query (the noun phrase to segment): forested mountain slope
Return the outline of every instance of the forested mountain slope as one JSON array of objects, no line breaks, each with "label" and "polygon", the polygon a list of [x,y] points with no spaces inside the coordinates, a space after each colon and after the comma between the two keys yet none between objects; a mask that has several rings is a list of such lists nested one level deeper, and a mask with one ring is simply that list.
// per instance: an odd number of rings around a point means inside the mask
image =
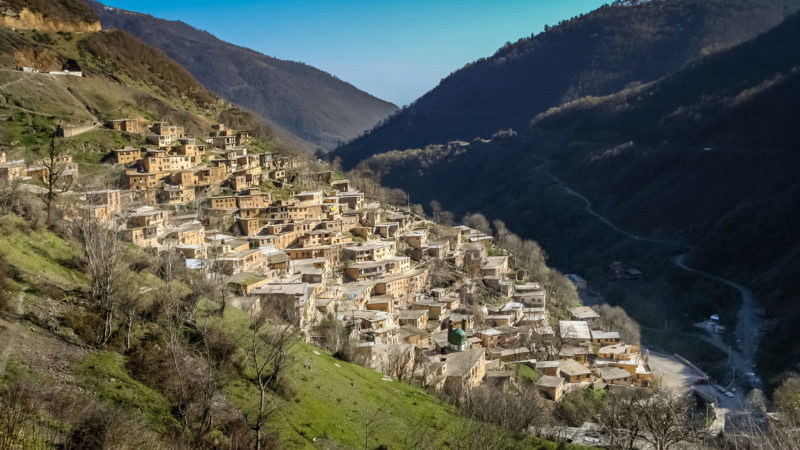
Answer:
[{"label": "forested mountain slope", "polygon": [[366,135],[337,149],[335,154],[342,158],[345,167],[351,167],[373,154],[395,149],[411,148],[457,139],[470,140],[477,136],[487,137],[499,129],[512,128],[518,130],[526,128],[530,118],[554,106],[589,95],[606,95],[616,92],[633,83],[646,83],[667,75],[693,59],[747,40],[779,23],[785,16],[800,7],[799,0],[654,0],[633,6],[611,5],[564,22],[542,33],[505,46],[490,57],[473,62],[443,80],[437,87]]}]

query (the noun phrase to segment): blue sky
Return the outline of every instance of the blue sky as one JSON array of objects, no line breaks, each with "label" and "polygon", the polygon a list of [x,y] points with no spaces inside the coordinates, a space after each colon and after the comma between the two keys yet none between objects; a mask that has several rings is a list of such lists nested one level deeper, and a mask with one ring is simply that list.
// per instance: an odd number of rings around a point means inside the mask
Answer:
[{"label": "blue sky", "polygon": [[107,5],[150,14],[167,19],[180,20],[211,33],[222,39],[278,58],[304,62],[324,70],[372,94],[401,106],[412,101],[437,85],[439,80],[469,62],[490,55],[505,42],[542,31],[545,24],[552,25],[559,21],[597,8],[608,0],[352,0],[316,0],[312,1],[264,0],[221,1],[215,0],[105,0]]}]

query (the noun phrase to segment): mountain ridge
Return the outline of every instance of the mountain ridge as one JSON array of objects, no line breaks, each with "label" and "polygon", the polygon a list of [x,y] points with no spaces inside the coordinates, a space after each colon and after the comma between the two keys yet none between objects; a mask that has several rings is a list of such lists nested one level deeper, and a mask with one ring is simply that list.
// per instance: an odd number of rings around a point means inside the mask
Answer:
[{"label": "mountain ridge", "polygon": [[90,0],[84,0],[100,17],[103,26],[124,29],[172,57],[210,89],[229,101],[249,109],[293,133],[298,137],[326,150],[355,137],[396,111],[397,107],[358,89],[354,86],[308,64],[272,58],[257,51],[223,41],[207,31],[197,29],[181,21],[170,21],[145,14],[108,7]]},{"label": "mountain ridge", "polygon": [[333,154],[341,158],[344,167],[350,168],[370,155],[389,150],[411,148],[458,139],[471,140],[477,136],[487,137],[500,129],[525,129],[531,117],[552,107],[589,95],[609,95],[633,83],[647,83],[665,76],[695,58],[745,41],[779,23],[785,15],[800,8],[800,2],[793,0],[772,0],[761,2],[750,0],[721,1],[675,0],[655,0],[631,6],[607,6],[563,22],[543,32],[502,47],[493,56],[472,62],[452,74],[418,100],[363,136],[336,149]]}]

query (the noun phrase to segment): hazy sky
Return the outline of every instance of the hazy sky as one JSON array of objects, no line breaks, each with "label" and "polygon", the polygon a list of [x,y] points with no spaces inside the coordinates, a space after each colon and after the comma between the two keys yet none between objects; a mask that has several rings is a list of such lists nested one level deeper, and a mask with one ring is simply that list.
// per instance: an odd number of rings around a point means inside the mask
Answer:
[{"label": "hazy sky", "polygon": [[221,39],[283,59],[305,62],[328,72],[372,94],[401,106],[412,101],[437,85],[440,79],[471,61],[490,55],[505,42],[542,31],[545,24],[552,25],[563,19],[595,9],[608,0],[583,0],[338,0],[292,1],[286,0],[105,0],[106,5],[147,13],[163,18],[183,21],[193,26],[210,32]]}]

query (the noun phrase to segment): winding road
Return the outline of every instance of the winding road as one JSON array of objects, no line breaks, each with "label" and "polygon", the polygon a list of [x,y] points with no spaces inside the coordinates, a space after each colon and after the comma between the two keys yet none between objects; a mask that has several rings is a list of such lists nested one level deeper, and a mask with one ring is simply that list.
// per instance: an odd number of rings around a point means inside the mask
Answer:
[{"label": "winding road", "polygon": [[582,194],[572,189],[561,179],[544,169],[548,162],[544,161],[536,167],[535,171],[550,178],[568,194],[581,200],[587,213],[596,218],[611,229],[633,240],[677,247],[687,251],[670,258],[670,262],[679,268],[690,273],[708,278],[717,282],[731,287],[738,291],[742,301],[737,316],[736,334],[737,338],[742,345],[740,349],[733,349],[724,343],[720,336],[712,333],[706,340],[724,352],[730,355],[731,364],[741,375],[754,370],[754,359],[758,344],[759,331],[761,327],[761,318],[757,312],[753,293],[745,286],[711,273],[695,269],[687,265],[685,260],[694,248],[689,244],[675,240],[651,238],[637,235],[621,228],[606,217],[594,210],[589,199]]}]

